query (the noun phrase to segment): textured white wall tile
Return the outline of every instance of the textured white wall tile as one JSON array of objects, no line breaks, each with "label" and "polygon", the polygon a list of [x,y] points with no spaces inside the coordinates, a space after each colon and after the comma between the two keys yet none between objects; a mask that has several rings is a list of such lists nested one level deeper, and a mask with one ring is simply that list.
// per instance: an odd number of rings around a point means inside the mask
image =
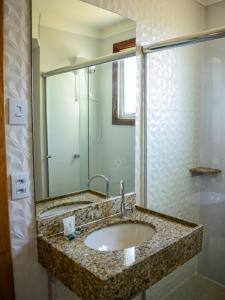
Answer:
[{"label": "textured white wall tile", "polygon": [[[225,75],[225,39],[221,39],[205,43],[204,95],[202,98],[202,145],[201,165],[218,168],[222,170],[220,175],[212,177],[203,177],[202,184],[200,212],[200,222],[205,226],[203,250],[199,256],[198,265],[198,272],[222,284],[225,284],[225,275],[224,277],[225,262],[223,258],[225,246],[224,230],[225,224],[225,158],[224,154],[225,150],[225,137],[224,133],[225,123],[224,113],[225,109],[225,101],[224,103],[225,91],[224,81]],[[225,0],[216,4],[207,7],[206,14],[206,26],[208,30],[219,26],[225,26]]]},{"label": "textured white wall tile", "polygon": [[11,232],[13,261],[14,279],[15,283],[16,299],[20,300],[33,299],[37,300],[42,299],[47,299],[47,287],[46,272],[38,265],[37,258],[36,233],[35,222],[35,211],[33,195],[33,191],[32,144],[31,109],[31,76],[30,51],[31,47],[30,34],[30,8],[28,0],[6,0],[4,3],[4,59],[5,65],[4,69],[5,95],[5,99],[10,98],[15,100],[20,99],[27,101],[28,109],[28,126],[7,126],[7,148],[8,174],[23,172],[30,172],[30,189],[31,197],[15,201],[10,201],[10,212]]},{"label": "textured white wall tile", "polygon": [[148,111],[147,115],[148,129],[148,207],[157,210],[194,221],[198,221],[199,204],[200,194],[200,185],[196,184],[196,179],[191,176],[189,169],[200,164],[200,137],[201,121],[200,119],[202,90],[201,81],[204,49],[202,45],[185,47],[154,53],[148,56]]}]

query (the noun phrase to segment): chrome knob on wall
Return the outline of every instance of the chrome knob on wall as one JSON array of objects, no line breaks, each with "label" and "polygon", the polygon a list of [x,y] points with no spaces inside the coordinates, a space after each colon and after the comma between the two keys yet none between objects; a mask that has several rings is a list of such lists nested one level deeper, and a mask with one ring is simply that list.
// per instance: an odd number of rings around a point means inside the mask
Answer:
[{"label": "chrome knob on wall", "polygon": [[47,155],[46,158],[49,159],[53,157],[51,155]]}]

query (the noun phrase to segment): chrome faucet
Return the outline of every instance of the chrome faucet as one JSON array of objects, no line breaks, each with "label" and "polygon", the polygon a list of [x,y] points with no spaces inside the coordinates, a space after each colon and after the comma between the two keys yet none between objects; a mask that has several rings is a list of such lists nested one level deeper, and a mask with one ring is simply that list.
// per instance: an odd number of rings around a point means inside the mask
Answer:
[{"label": "chrome faucet", "polygon": [[122,218],[126,216],[127,214],[126,210],[126,206],[124,194],[124,182],[122,179],[120,182],[120,191],[119,195],[121,196],[121,207],[120,205],[121,212],[121,216]]},{"label": "chrome faucet", "polygon": [[110,198],[109,197],[109,179],[105,176],[101,174],[97,174],[93,176],[89,179],[88,184],[88,188],[90,188],[90,183],[91,183],[93,179],[97,178],[101,178],[105,180],[106,184],[106,199]]}]

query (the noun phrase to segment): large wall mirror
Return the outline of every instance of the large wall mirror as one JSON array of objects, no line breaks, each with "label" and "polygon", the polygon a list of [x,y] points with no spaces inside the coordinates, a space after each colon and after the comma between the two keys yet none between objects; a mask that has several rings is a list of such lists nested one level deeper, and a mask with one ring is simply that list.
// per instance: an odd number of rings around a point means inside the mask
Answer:
[{"label": "large wall mirror", "polygon": [[35,199],[40,200],[90,189],[105,194],[105,183],[101,180],[95,180],[89,185],[88,180],[96,174],[101,174],[109,178],[109,196],[118,196],[120,179],[124,179],[126,192],[134,192],[135,170],[135,136],[136,82],[136,57],[134,56],[117,61],[94,65],[70,71],[62,71],[62,67],[66,70],[68,66],[80,65],[91,60],[125,50],[135,46],[136,23],[131,20],[78,0],[32,0],[32,12],[33,22],[32,26],[33,70],[33,104],[34,126],[35,184]]}]

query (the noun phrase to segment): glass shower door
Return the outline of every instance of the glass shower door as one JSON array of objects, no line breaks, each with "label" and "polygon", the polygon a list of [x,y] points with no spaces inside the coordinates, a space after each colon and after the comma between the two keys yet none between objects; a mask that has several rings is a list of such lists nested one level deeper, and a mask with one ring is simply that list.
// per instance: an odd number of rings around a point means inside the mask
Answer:
[{"label": "glass shower door", "polygon": [[79,133],[80,129],[79,126],[80,122],[79,117],[79,102],[75,94],[75,74],[72,72],[61,74],[47,78],[46,99],[47,123],[47,136],[48,158],[48,173],[49,195],[50,197],[64,194],[80,190],[80,144]]},{"label": "glass shower door", "polygon": [[[225,182],[224,178],[225,168],[225,120],[224,116],[225,108],[225,39],[203,42],[202,43],[159,51],[147,55],[147,157],[147,204],[148,208],[178,217],[204,224],[204,236],[203,249],[201,253],[147,291],[147,299],[164,299],[168,300],[177,299],[197,300],[202,299],[225,299]],[[212,176],[210,173],[198,174],[191,169],[198,167],[217,169],[222,171]]]}]

